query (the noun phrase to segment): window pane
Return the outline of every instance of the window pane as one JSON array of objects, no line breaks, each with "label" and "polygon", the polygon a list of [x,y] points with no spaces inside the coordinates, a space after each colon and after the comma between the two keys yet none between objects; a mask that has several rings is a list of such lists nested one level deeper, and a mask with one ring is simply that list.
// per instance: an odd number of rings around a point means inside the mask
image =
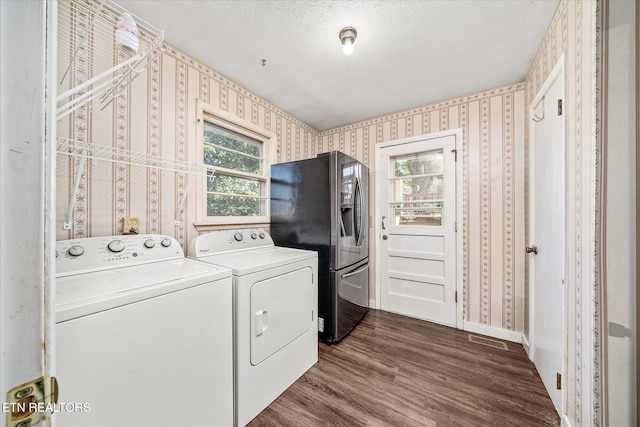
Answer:
[{"label": "window pane", "polygon": [[442,226],[443,196],[443,150],[436,150],[395,157],[391,159],[392,174],[389,180],[391,201],[390,206],[390,214],[395,225]]},{"label": "window pane", "polygon": [[413,154],[404,156],[399,156],[392,159],[392,167],[394,171],[394,175],[398,177],[428,174],[441,173],[443,172],[443,151],[440,150]]},{"label": "window pane", "polygon": [[251,197],[228,196],[224,195],[207,194],[207,216],[265,216],[265,201],[260,199]]},{"label": "window pane", "polygon": [[438,226],[442,225],[443,202],[424,202],[420,203],[414,202],[412,203],[395,203],[391,205],[391,211],[394,225],[415,225]]},{"label": "window pane", "polygon": [[250,173],[257,174],[261,174],[261,161],[253,158],[244,156],[240,154],[217,148],[211,145],[205,144],[204,149],[204,163],[207,165],[217,166],[240,171]]},{"label": "window pane", "polygon": [[436,175],[438,176],[419,177],[391,180],[392,189],[393,201],[427,200],[437,200],[442,199],[443,175]]},{"label": "window pane", "polygon": [[262,157],[262,143],[256,140],[208,122],[205,122],[204,129],[204,139],[205,143],[210,143],[244,153],[257,157]]},{"label": "window pane", "polygon": [[257,196],[261,196],[261,182],[256,180],[220,175],[214,175],[213,182],[209,177],[207,180],[207,191],[210,192],[234,194],[242,195]]}]

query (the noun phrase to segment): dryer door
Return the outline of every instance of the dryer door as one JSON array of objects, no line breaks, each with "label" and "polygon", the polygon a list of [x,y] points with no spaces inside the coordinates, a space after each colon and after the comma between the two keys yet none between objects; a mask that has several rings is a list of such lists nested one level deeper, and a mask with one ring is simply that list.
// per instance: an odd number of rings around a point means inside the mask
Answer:
[{"label": "dryer door", "polygon": [[313,312],[314,292],[312,272],[312,267],[305,267],[300,269],[257,282],[251,287],[250,302],[252,319],[251,324],[251,365],[256,366],[269,357],[308,331],[313,326]]}]

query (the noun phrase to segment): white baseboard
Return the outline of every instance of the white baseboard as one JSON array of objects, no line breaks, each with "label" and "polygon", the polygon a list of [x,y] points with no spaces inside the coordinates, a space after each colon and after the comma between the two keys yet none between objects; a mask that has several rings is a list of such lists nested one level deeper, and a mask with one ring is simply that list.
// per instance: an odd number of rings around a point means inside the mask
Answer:
[{"label": "white baseboard", "polygon": [[376,303],[375,299],[373,299],[369,301],[369,308],[377,309],[376,304]]},{"label": "white baseboard", "polygon": [[530,349],[530,345],[528,340],[527,338],[523,333],[522,336],[522,344],[526,353],[529,358],[530,360],[531,358]]},{"label": "white baseboard", "polygon": [[476,323],[465,321],[463,326],[463,330],[488,336],[495,338],[518,343],[522,343],[523,337],[521,333],[504,329]]},{"label": "white baseboard", "polygon": [[566,414],[562,414],[560,418],[561,418],[561,426],[564,427],[573,427],[573,425],[569,419]]}]

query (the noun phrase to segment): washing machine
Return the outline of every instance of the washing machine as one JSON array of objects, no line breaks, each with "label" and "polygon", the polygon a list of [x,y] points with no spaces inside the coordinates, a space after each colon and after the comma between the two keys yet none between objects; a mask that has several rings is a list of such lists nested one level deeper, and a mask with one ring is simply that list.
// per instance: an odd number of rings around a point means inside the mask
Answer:
[{"label": "washing machine", "polygon": [[233,426],[233,395],[232,288],[231,271],[185,258],[183,250],[176,240],[168,236],[150,235],[130,235],[57,241],[56,278],[56,376],[59,381],[59,402],[74,403],[74,410],[55,413],[58,426],[109,427],[198,425]]},{"label": "washing machine", "polygon": [[269,234],[260,230],[234,230],[210,232],[199,236],[191,242],[188,252],[189,256],[212,265],[231,268],[233,277],[235,374],[235,419],[238,426],[246,425],[312,366],[318,361],[317,303],[317,252],[275,246]]}]

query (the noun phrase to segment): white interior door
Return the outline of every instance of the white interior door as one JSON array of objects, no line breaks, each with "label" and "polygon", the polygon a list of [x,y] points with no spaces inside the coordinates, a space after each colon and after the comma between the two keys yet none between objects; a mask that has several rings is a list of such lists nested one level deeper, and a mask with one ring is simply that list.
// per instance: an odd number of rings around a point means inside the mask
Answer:
[{"label": "white interior door", "polygon": [[378,168],[377,198],[379,218],[380,302],[380,309],[451,326],[456,326],[456,241],[455,237],[456,217],[456,182],[455,163],[456,135],[439,136],[435,134],[397,142],[379,149]]},{"label": "white interior door", "polygon": [[563,319],[564,296],[565,234],[565,171],[564,116],[558,105],[564,97],[564,81],[561,67],[555,74],[553,73],[532,105],[532,132],[531,145],[532,155],[531,222],[530,245],[527,250],[530,254],[530,287],[532,296],[530,329],[532,359],[556,408],[561,409],[561,392],[557,386],[557,375],[562,373],[564,324]]}]

